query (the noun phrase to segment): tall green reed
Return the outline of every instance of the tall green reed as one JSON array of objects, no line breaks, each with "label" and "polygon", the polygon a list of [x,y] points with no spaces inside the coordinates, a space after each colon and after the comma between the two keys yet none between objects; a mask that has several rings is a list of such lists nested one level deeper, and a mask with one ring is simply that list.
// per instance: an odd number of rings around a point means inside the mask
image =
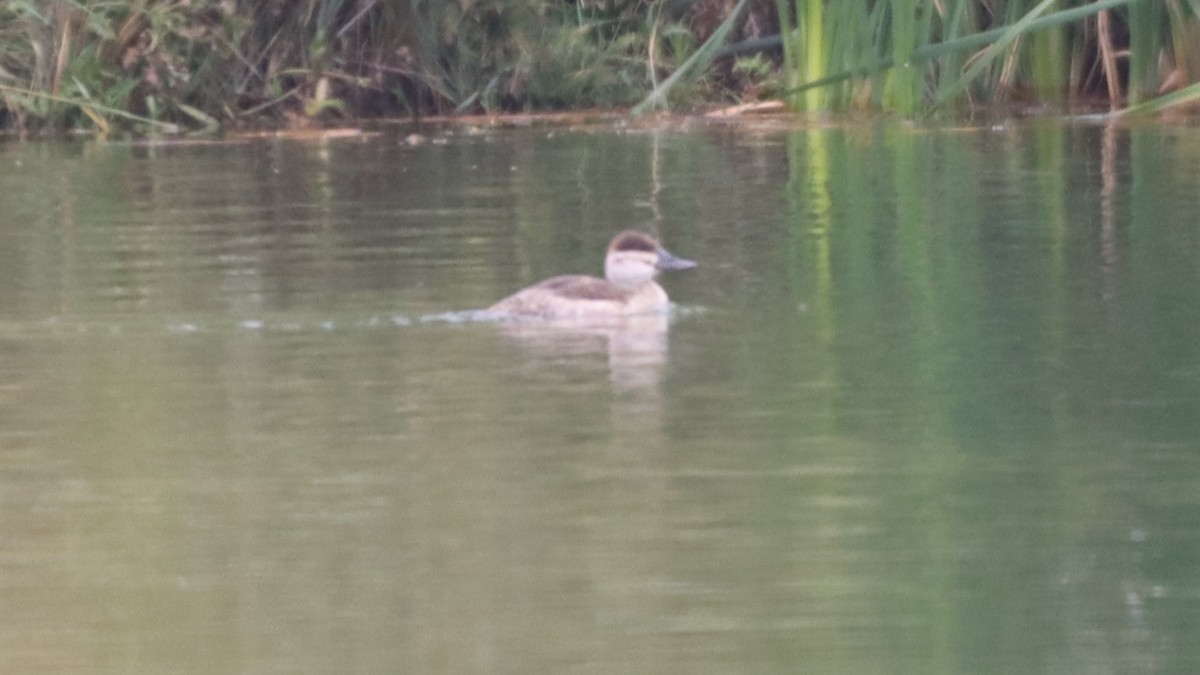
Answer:
[{"label": "tall green reed", "polygon": [[[796,110],[879,109],[909,114],[950,106],[980,106],[1014,99],[1047,102],[1109,99],[1112,105],[1122,105],[1121,92],[1128,91],[1128,103],[1137,103],[1200,76],[1200,68],[1187,66],[1198,59],[1195,36],[1200,25],[1200,3],[1195,0],[950,0],[885,0],[827,3],[810,0],[778,0],[787,82],[786,100]],[[1159,102],[1165,105],[1178,100],[1179,96]],[[1174,67],[1165,73],[1163,63]]]}]

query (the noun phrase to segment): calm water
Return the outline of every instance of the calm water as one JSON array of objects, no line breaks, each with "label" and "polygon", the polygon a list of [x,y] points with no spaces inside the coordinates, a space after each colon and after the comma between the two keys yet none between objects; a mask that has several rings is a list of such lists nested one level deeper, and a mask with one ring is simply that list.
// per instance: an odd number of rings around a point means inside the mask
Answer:
[{"label": "calm water", "polygon": [[[453,131],[411,148],[394,137],[172,146],[12,143],[0,146],[0,564],[0,671],[115,673],[1198,673],[1200,658],[1200,129],[1023,122],[991,127],[713,128]],[[663,281],[678,306],[667,325],[584,331],[472,321],[467,313],[547,275],[597,271],[607,239],[630,224],[651,231],[701,267]]]}]

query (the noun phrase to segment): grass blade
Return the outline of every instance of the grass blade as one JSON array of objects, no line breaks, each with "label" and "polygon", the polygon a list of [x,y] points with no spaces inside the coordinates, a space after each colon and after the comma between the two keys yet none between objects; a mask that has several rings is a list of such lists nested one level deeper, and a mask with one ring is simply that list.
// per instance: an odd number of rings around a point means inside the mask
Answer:
[{"label": "grass blade", "polygon": [[178,133],[179,129],[178,125],[151,119],[122,110],[99,104],[92,100],[63,96],[0,84],[0,91],[29,97],[33,99],[39,99],[72,105],[82,109],[86,108],[89,116],[95,112],[99,112],[112,116],[119,117],[144,124],[158,129],[166,133]]},{"label": "grass blade", "polygon": [[1176,106],[1193,102],[1200,101],[1200,83],[1195,83],[1165,95],[1134,105],[1112,113],[1110,117],[1116,117],[1155,114]]},{"label": "grass blade", "polygon": [[726,18],[706,41],[682,64],[666,79],[651,91],[651,93],[631,110],[631,115],[640,115],[652,109],[665,108],[667,104],[666,97],[674,86],[694,71],[702,71],[715,57],[742,11],[749,0],[740,0]]}]

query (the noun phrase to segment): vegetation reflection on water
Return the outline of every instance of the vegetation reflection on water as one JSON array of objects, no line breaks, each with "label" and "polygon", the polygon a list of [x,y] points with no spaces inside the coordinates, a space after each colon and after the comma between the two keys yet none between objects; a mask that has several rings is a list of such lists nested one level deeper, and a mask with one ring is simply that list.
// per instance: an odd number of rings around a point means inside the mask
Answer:
[{"label": "vegetation reflection on water", "polygon": [[[1200,235],[1195,227],[1200,136],[1188,128],[1118,129],[1043,122],[960,129],[899,128],[527,131],[441,135],[415,148],[391,140],[179,146],[7,145],[0,182],[10,201],[10,224],[0,232],[0,480],[5,548],[0,557],[0,666],[7,671],[745,672],[1194,672],[1196,648],[1200,405]],[[663,281],[679,306],[670,323],[563,332],[534,325],[472,321],[468,312],[553,273],[597,271],[607,238],[629,224],[651,230],[701,268]]]}]

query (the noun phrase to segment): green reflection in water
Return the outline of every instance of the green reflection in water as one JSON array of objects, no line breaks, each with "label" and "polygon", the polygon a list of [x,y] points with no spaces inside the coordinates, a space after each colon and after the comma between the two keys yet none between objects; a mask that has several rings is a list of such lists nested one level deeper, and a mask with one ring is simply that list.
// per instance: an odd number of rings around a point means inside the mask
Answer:
[{"label": "green reflection in water", "polygon": [[[1077,623],[1083,614],[1125,640],[1099,658],[1140,666],[1159,656],[1143,608],[1165,590],[1126,558],[1163,514],[1128,501],[1123,485],[1130,475],[1146,474],[1142,453],[1170,437],[1163,451],[1178,458],[1194,447],[1196,383],[1188,374],[1195,364],[1195,237],[1172,233],[1191,200],[1175,192],[1188,182],[1168,169],[1158,131],[1145,133],[1155,145],[1131,195],[1115,174],[1137,172],[1138,138],[1112,129],[1034,129],[935,135],[884,130],[865,153],[853,146],[854,133],[844,134],[825,157],[791,153],[793,175],[829,172],[842,193],[833,196],[830,256],[834,338],[829,341],[839,385],[833,391],[838,453],[850,451],[846,439],[858,439],[862,461],[887,478],[868,492],[879,496],[874,523],[893,523],[921,562],[922,592],[902,605],[930,632],[919,630],[938,671],[984,670],[999,662],[1025,669],[1055,669],[1097,645]],[[912,563],[892,569],[897,586],[914,583]],[[1126,167],[1116,143],[1131,141],[1135,167]],[[912,626],[892,630],[896,645],[911,644]],[[1155,260],[1154,269],[1137,270],[1138,259]],[[1188,261],[1177,275],[1168,270],[1172,261]],[[809,134],[797,134],[796,145],[810,144]],[[837,588],[839,576],[830,570],[826,581]],[[1190,476],[1196,465],[1188,459],[1181,468]],[[792,218],[807,217],[799,205]]]}]

